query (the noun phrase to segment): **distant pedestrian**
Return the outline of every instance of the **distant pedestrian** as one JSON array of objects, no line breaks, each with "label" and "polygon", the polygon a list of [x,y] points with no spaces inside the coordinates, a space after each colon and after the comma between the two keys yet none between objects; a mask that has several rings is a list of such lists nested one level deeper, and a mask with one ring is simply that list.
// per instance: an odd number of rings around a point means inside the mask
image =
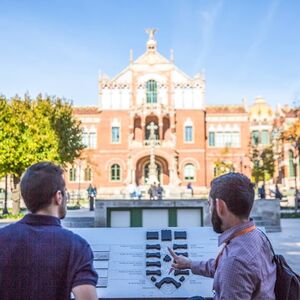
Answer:
[{"label": "distant pedestrian", "polygon": [[149,198],[150,200],[154,200],[156,197],[156,184],[154,183],[155,184],[151,184],[150,188],[148,190]]},{"label": "distant pedestrian", "polygon": [[162,186],[161,186],[159,182],[157,189],[156,187],[156,195],[158,200],[162,200],[164,190]]},{"label": "distant pedestrian", "polygon": [[139,198],[137,199],[140,200],[142,196],[142,195],[139,184],[137,184],[135,190],[135,197]]},{"label": "distant pedestrian", "polygon": [[283,196],[279,189],[278,185],[276,183],[275,187],[275,191],[271,191],[272,194],[274,194],[275,198],[281,200]]},{"label": "distant pedestrian", "polygon": [[259,188],[258,192],[259,191],[260,200],[261,199],[265,199],[266,197],[265,189],[265,185],[264,184]]},{"label": "distant pedestrian", "polygon": [[298,206],[299,209],[300,205],[300,190],[298,189],[297,188],[295,195],[296,193],[296,198]]},{"label": "distant pedestrian", "polygon": [[91,185],[93,184],[90,184],[87,190],[88,194],[90,209],[90,211],[93,211],[94,209],[94,202],[96,195],[97,191],[98,190]]},{"label": "distant pedestrian", "polygon": [[194,195],[194,191],[193,190],[192,183],[190,182],[188,183],[186,188],[189,190],[191,190],[191,194],[193,198]]}]

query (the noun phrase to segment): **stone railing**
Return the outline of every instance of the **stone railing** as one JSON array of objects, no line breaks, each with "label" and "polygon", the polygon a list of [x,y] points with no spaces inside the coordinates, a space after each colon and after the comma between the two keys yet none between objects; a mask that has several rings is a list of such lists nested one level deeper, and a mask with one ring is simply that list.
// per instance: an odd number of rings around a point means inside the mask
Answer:
[{"label": "stone railing", "polygon": [[134,108],[130,111],[134,114],[143,115],[147,115],[153,113],[156,115],[159,115],[164,114],[168,112],[166,106],[160,103],[143,103],[143,104],[133,107]]},{"label": "stone railing", "polygon": [[155,141],[148,140],[144,140],[143,142],[144,146],[152,146],[150,145],[154,144],[154,146],[161,146],[162,142],[159,140],[153,140]]}]

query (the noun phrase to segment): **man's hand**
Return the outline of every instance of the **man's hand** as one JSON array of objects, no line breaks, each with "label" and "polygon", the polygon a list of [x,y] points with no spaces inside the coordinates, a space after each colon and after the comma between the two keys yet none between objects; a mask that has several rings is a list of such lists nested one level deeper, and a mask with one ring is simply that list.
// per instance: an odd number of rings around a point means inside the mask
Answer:
[{"label": "man's hand", "polygon": [[180,255],[178,256],[172,249],[168,247],[168,249],[170,253],[173,258],[172,268],[177,269],[190,269],[191,267],[191,260],[185,257]]},{"label": "man's hand", "polygon": [[98,299],[95,286],[89,285],[80,285],[75,287],[74,287],[72,291],[74,295],[76,300],[98,300]]}]

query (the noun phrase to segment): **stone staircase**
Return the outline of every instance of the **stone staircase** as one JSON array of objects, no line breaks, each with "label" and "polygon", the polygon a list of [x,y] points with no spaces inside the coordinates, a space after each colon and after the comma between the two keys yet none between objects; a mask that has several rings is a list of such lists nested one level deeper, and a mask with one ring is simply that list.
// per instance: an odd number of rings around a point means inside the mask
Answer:
[{"label": "stone staircase", "polygon": [[274,221],[269,219],[263,219],[262,216],[251,216],[256,225],[256,226],[260,227],[264,227],[267,233],[268,232],[277,232],[281,231],[281,226],[277,224],[274,224]]}]

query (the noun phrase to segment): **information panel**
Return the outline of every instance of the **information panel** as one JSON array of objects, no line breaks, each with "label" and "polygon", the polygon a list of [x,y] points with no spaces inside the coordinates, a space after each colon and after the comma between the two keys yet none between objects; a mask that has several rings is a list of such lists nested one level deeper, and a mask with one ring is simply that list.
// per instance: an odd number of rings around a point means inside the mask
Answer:
[{"label": "information panel", "polygon": [[167,298],[171,299],[180,298],[185,298],[198,295],[206,297],[213,297],[212,290],[212,279],[192,274],[190,270],[171,270],[172,259],[166,247],[172,248],[179,255],[183,255],[194,260],[206,260],[216,256],[218,252],[217,243],[217,236],[210,227],[180,228],[171,228],[152,229],[146,228],[80,228],[72,230],[87,240],[91,246],[94,253],[94,264],[99,276],[97,287],[97,293],[99,298],[113,299],[136,298],[134,299],[157,298]]}]

